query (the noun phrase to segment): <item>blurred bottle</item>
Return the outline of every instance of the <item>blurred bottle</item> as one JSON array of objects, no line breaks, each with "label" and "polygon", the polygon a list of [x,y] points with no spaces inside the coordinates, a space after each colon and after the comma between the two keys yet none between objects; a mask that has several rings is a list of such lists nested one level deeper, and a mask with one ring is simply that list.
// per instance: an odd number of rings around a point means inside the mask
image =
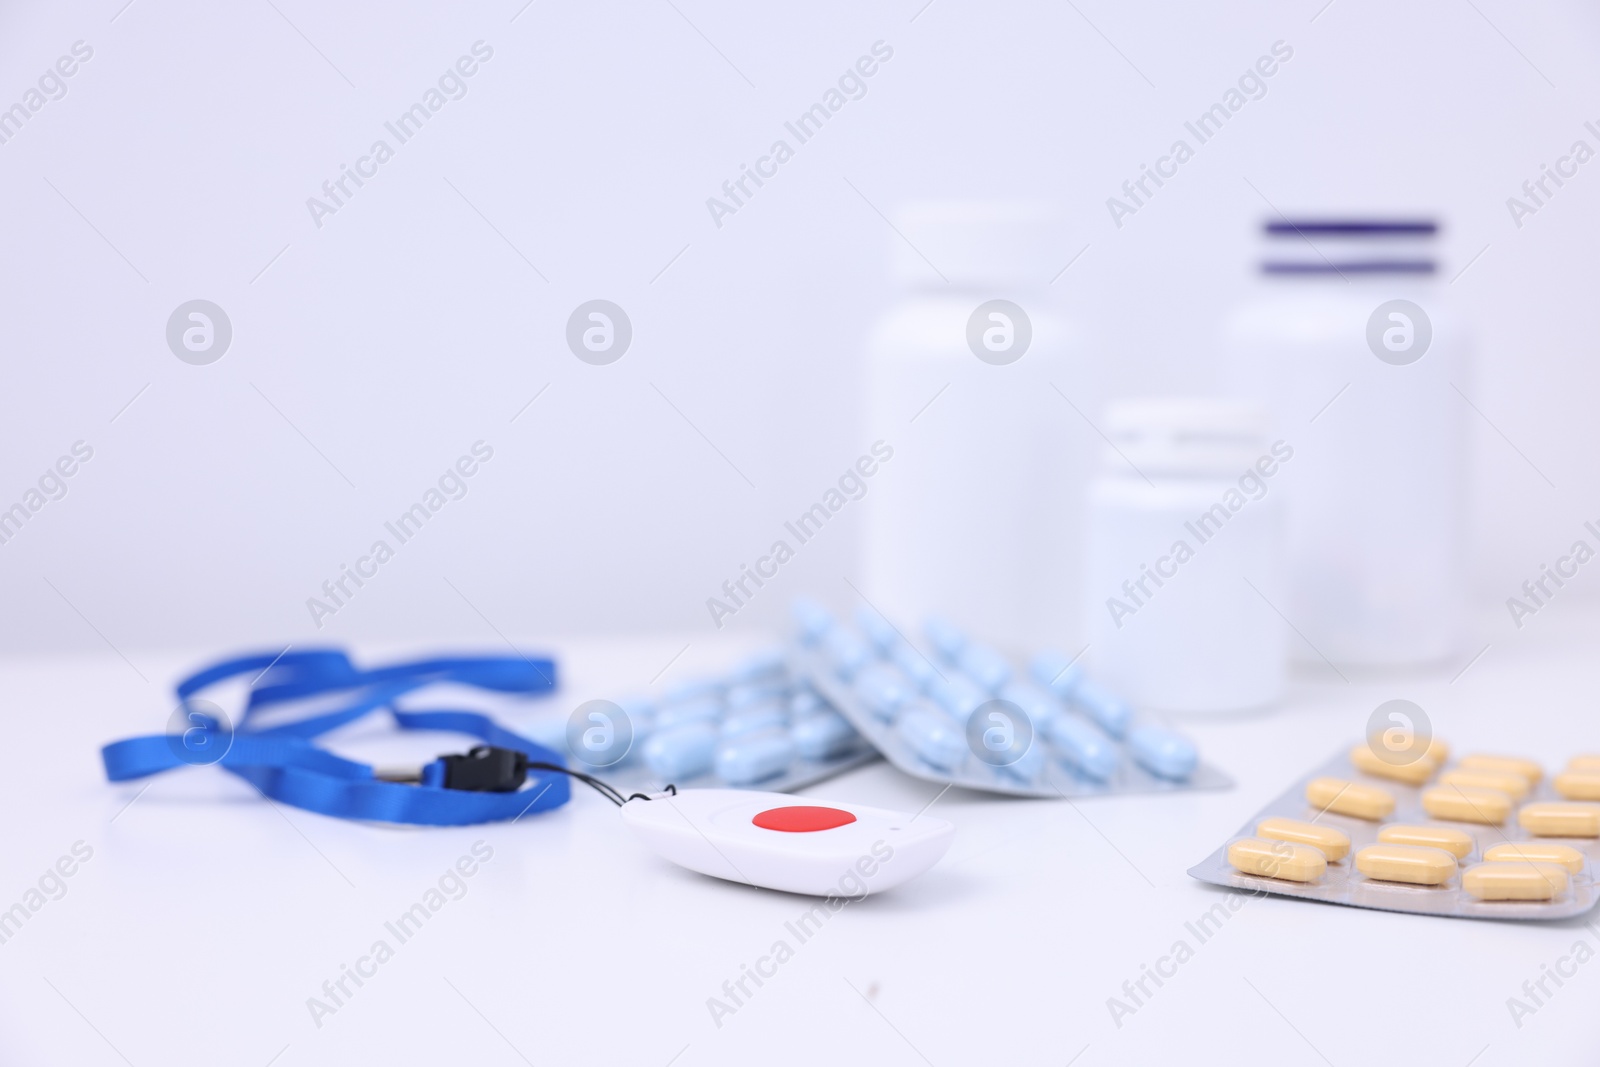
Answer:
[{"label": "blurred bottle", "polygon": [[1068,350],[1068,330],[1049,307],[1046,288],[1065,260],[1054,213],[1038,204],[930,203],[897,214],[893,272],[905,292],[880,320],[867,349],[867,425],[895,448],[895,455],[865,500],[864,594],[891,618],[912,624],[931,614],[946,616],[977,636],[1018,650],[1060,640],[1073,631],[1073,465],[1082,465],[1059,440],[1070,413],[1048,381]]},{"label": "blurred bottle", "polygon": [[1265,412],[1252,404],[1196,398],[1126,401],[1110,406],[1103,425],[1111,443],[1105,450],[1102,470],[1088,492],[1086,588],[1090,653],[1106,686],[1134,705],[1164,710],[1202,712],[1255,708],[1273,704],[1281,697],[1286,659],[1285,628],[1270,603],[1284,600],[1283,511],[1278,475],[1298,460],[1290,446],[1267,439]]},{"label": "blurred bottle", "polygon": [[1278,605],[1301,635],[1290,647],[1301,661],[1395,667],[1441,661],[1456,652],[1463,600],[1466,451],[1464,390],[1469,390],[1469,339],[1436,282],[1435,221],[1301,220],[1266,223],[1256,294],[1230,317],[1225,328],[1225,384],[1229,393],[1261,400],[1273,415],[1273,437],[1286,439],[1296,454],[1284,471],[1289,579],[1288,598]]}]

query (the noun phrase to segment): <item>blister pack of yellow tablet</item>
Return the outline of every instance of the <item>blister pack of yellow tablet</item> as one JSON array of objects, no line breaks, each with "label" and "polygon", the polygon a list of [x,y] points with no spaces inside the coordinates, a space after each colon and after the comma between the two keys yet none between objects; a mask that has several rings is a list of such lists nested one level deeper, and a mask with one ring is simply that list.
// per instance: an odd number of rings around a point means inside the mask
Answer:
[{"label": "blister pack of yellow tablet", "polygon": [[1311,772],[1256,815],[1242,830],[1188,873],[1211,884],[1350,906],[1452,917],[1554,920],[1586,912],[1599,900],[1594,877],[1600,861],[1600,756],[1578,756],[1552,777],[1535,761],[1504,755],[1471,754],[1452,759],[1449,747],[1438,738],[1374,736]]}]

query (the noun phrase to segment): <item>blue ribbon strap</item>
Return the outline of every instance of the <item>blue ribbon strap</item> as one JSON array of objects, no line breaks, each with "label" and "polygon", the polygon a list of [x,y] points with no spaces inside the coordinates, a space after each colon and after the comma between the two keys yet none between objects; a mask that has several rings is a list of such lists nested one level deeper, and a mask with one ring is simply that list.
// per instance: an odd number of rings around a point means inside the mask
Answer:
[{"label": "blue ribbon strap", "polygon": [[[531,762],[566,766],[560,754],[501,727],[485,714],[459,710],[407,711],[395,705],[399,697],[432,684],[451,682],[504,693],[545,693],[556,688],[556,667],[552,660],[502,657],[446,657],[394,664],[368,671],[359,670],[342,651],[332,649],[237,657],[200,670],[178,684],[177,694],[185,704],[213,685],[244,674],[254,675],[244,713],[235,731],[191,707],[188,715],[194,726],[183,735],[161,734],[130,738],[106,745],[101,751],[109,781],[137,779],[186,765],[213,763],[255,785],[266,797],[334,817],[425,825],[463,825],[509,819],[558,807],[571,797],[566,775],[532,768],[526,786],[518,791],[480,792],[446,787],[446,759],[427,764],[417,785],[378,779],[370,765],[336,756],[311,743],[316,736],[386,707],[400,729],[462,732],[496,748],[519,752]],[[349,692],[353,699],[334,710],[267,728],[252,727],[260,709],[333,692]]]}]

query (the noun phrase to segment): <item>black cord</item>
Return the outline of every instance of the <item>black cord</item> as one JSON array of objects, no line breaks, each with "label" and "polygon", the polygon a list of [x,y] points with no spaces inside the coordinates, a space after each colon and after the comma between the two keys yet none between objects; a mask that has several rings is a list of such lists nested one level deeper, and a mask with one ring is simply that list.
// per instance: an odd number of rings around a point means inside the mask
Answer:
[{"label": "black cord", "polygon": [[[650,800],[650,796],[640,793],[635,793],[625,798],[615,787],[593,776],[560,765],[545,762],[529,761],[527,767],[531,770],[549,771],[568,775],[589,785],[619,807],[632,800],[639,799]],[[675,785],[669,783],[665,788],[668,793],[676,795],[677,791]]]}]

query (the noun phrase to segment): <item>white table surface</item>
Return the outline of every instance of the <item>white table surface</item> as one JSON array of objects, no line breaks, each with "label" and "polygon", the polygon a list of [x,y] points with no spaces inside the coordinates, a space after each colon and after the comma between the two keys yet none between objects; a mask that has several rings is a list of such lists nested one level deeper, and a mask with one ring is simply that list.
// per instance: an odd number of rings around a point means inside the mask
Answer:
[{"label": "white table surface", "polygon": [[[1600,934],[1573,920],[1549,924],[1444,920],[1270,898],[1251,900],[1203,945],[1185,928],[1226,894],[1184,873],[1293,779],[1360,735],[1370,710],[1393,696],[1417,701],[1456,750],[1505,750],[1557,765],[1574,752],[1600,750],[1594,710],[1600,611],[1542,612],[1518,633],[1499,614],[1480,621],[1482,657],[1466,671],[1340,679],[1325,670],[1298,677],[1286,707],[1260,716],[1186,724],[1208,758],[1238,779],[1231,791],[1076,801],[1011,801],[952,789],[930,811],[958,825],[951,853],[925,876],[893,892],[849,905],[802,945],[785,928],[811,901],[708,879],[668,866],[631,839],[611,806],[580,786],[568,807],[509,825],[420,830],[359,825],[269,804],[217,768],[183,769],[141,785],[104,783],[97,747],[120,736],[161,729],[171,708],[170,682],[207,656],[106,655],[0,664],[7,756],[1,778],[0,908],[9,907],[80,840],[94,853],[0,951],[0,1062],[149,1065],[418,1063],[535,1064],[1028,1064],[1199,1063],[1496,1065],[1600,1060],[1600,962],[1588,962],[1518,1027],[1506,1002],[1581,941],[1600,949]],[[556,647],[569,683],[549,713],[647,681],[684,645],[682,639]],[[937,791],[879,762],[803,792],[812,796],[916,811]],[[479,840],[494,850],[465,888],[402,946],[384,929]],[[306,1002],[383,938],[395,953],[319,1028]],[[1195,952],[1137,1013],[1115,1024],[1106,1002],[1183,939]],[[782,939],[796,951],[735,1014],[714,1023],[706,1002]],[[354,756],[392,758],[402,743],[423,757],[463,747],[431,739],[346,744]],[[726,661],[730,648],[699,639],[662,681]]]}]

